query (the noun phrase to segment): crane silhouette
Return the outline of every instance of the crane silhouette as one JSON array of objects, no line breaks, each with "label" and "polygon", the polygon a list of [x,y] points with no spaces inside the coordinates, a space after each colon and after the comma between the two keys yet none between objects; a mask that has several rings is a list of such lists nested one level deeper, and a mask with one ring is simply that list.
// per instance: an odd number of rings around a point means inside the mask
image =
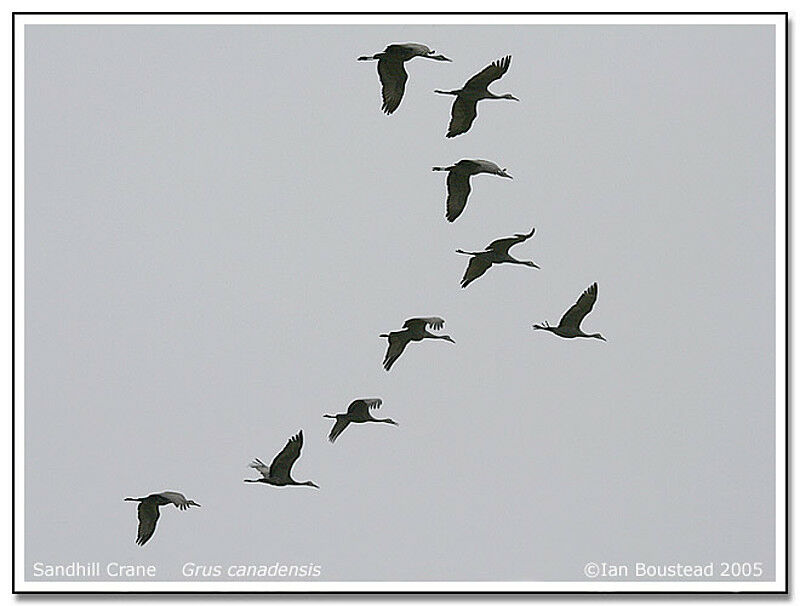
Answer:
[{"label": "crane silhouette", "polygon": [[452,95],[456,96],[451,111],[451,118],[446,137],[451,138],[464,133],[470,129],[477,115],[477,102],[484,99],[504,99],[518,101],[520,100],[510,94],[496,95],[488,90],[488,85],[502,77],[508,71],[511,60],[510,55],[494,62],[469,79],[461,89],[448,91],[438,90],[433,91],[439,94]]},{"label": "crane silhouette", "polygon": [[319,488],[313,481],[298,482],[291,477],[291,469],[300,456],[303,443],[303,433],[301,429],[296,435],[291,437],[280,453],[278,453],[268,467],[264,462],[257,458],[248,466],[260,472],[263,477],[256,479],[245,479],[244,482],[258,482],[278,486],[308,486]]},{"label": "crane silhouette", "polygon": [[455,343],[455,342],[449,335],[438,335],[431,333],[427,330],[427,326],[431,326],[435,330],[440,330],[444,325],[444,319],[437,317],[422,317],[405,320],[402,330],[379,335],[381,337],[388,338],[388,346],[383,363],[385,370],[389,371],[394,363],[400,356],[410,341],[421,341],[426,338],[431,339],[440,339]]},{"label": "crane silhouette", "polygon": [[558,336],[565,338],[585,337],[586,338],[596,338],[605,341],[607,340],[599,333],[589,334],[583,332],[580,327],[581,324],[586,315],[591,311],[597,298],[598,290],[598,284],[595,282],[582,293],[575,304],[570,307],[560,320],[559,325],[554,327],[545,322],[539,325],[534,325],[532,328],[549,331]]},{"label": "crane silhouette", "polygon": [[346,413],[338,414],[324,414],[323,417],[328,418],[337,419],[328,437],[331,443],[335,442],[339,435],[347,428],[350,423],[364,423],[368,422],[385,423],[395,425],[399,425],[395,421],[389,418],[382,419],[374,418],[370,412],[370,409],[377,409],[381,407],[383,401],[379,398],[367,398],[355,400],[350,404]]},{"label": "crane silhouette", "polygon": [[422,44],[414,43],[405,43],[401,44],[392,44],[386,47],[384,51],[371,56],[364,56],[358,57],[359,61],[378,60],[377,68],[382,87],[382,109],[387,115],[393,113],[398,107],[403,97],[405,86],[408,76],[404,66],[405,62],[415,57],[421,57],[441,61],[451,61],[451,59],[439,54]]},{"label": "crane silhouette", "polygon": [[473,281],[485,274],[493,264],[509,263],[523,265],[539,269],[538,265],[529,260],[519,260],[511,256],[509,252],[510,248],[531,238],[535,231],[533,227],[530,233],[524,234],[517,234],[512,237],[498,239],[490,243],[483,252],[468,252],[457,248],[456,253],[472,256],[461,282],[461,287],[465,288]]},{"label": "crane silhouette", "polygon": [[200,507],[200,505],[192,500],[187,500],[183,494],[171,491],[163,491],[165,492],[151,494],[145,497],[134,498],[130,497],[123,499],[126,501],[134,501],[139,502],[137,509],[138,525],[136,542],[139,546],[143,546],[151,538],[155,531],[157,522],[160,516],[159,507],[171,504],[183,511],[188,509],[192,506]]},{"label": "crane silhouette", "polygon": [[513,177],[507,173],[505,168],[501,168],[492,161],[478,159],[462,159],[453,165],[445,167],[432,167],[433,171],[448,171],[447,182],[446,218],[450,222],[455,221],[464,211],[471,190],[470,179],[473,175],[484,173],[492,174],[502,177],[513,179]]}]

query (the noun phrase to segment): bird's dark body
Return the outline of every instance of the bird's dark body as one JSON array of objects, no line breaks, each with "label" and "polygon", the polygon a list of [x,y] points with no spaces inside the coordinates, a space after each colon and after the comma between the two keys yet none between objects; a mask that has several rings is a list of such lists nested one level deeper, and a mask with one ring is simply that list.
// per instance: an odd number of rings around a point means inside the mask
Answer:
[{"label": "bird's dark body", "polygon": [[148,542],[155,532],[157,522],[160,516],[160,512],[159,507],[171,504],[175,505],[180,510],[184,511],[188,509],[192,506],[200,507],[200,505],[192,500],[188,500],[180,493],[169,491],[165,491],[162,493],[154,493],[146,497],[134,498],[125,498],[126,501],[138,501],[137,514],[138,522],[137,537],[136,541],[138,545],[142,546]]},{"label": "bird's dark body", "polygon": [[381,334],[380,336],[388,339],[389,343],[383,363],[385,370],[389,371],[396,360],[400,357],[408,343],[415,341],[421,341],[425,339],[430,339],[445,340],[454,343],[453,339],[448,335],[439,335],[432,333],[427,330],[427,326],[431,326],[435,330],[440,330],[444,325],[444,319],[437,317],[426,317],[424,318],[413,318],[406,320],[403,326],[403,330],[391,332],[387,334]]},{"label": "bird's dark body", "polygon": [[387,115],[392,113],[398,108],[403,97],[408,76],[404,66],[405,62],[415,57],[419,57],[441,61],[450,61],[450,59],[442,55],[436,55],[434,51],[425,45],[416,43],[405,43],[401,44],[390,44],[383,51],[370,56],[363,56],[358,58],[359,61],[378,60],[377,69],[381,83],[382,109]]},{"label": "bird's dark body", "polygon": [[518,260],[510,255],[510,248],[531,238],[535,231],[535,227],[529,234],[518,234],[512,237],[498,239],[489,244],[484,251],[476,252],[467,252],[459,249],[455,252],[472,256],[461,282],[462,289],[487,272],[492,265],[506,263],[524,265],[538,269],[537,265],[531,261]]},{"label": "bird's dark body", "polygon": [[599,333],[588,334],[583,332],[581,328],[581,324],[584,319],[592,310],[597,298],[598,292],[598,284],[595,282],[582,293],[575,304],[572,305],[562,317],[558,326],[551,326],[546,323],[534,325],[533,329],[544,330],[550,332],[560,337],[570,339],[578,337],[589,338],[593,338],[605,341],[606,339]]},{"label": "bird's dark body", "polygon": [[261,472],[262,477],[257,479],[245,479],[244,481],[250,483],[262,483],[274,486],[308,486],[319,488],[313,481],[299,482],[292,478],[291,471],[295,463],[300,456],[303,444],[303,434],[302,430],[289,439],[284,447],[275,457],[269,466],[265,465],[260,459],[256,458],[249,466]]},{"label": "bird's dark body", "polygon": [[412,43],[407,43],[403,44],[389,44],[381,54],[387,57],[395,58],[402,61],[406,61],[417,56],[422,56],[428,54],[432,54],[434,51],[423,46]]},{"label": "bird's dark body", "polygon": [[445,217],[450,222],[455,221],[464,211],[468,197],[471,191],[470,178],[475,175],[483,173],[493,174],[502,177],[514,179],[505,169],[490,161],[479,159],[463,159],[450,166],[440,167],[432,167],[432,171],[448,171],[446,182],[447,189],[446,210]]},{"label": "bird's dark body", "polygon": [[336,415],[326,414],[323,417],[337,419],[329,435],[329,440],[333,443],[349,425],[351,423],[365,423],[370,422],[397,425],[395,421],[389,418],[381,419],[373,417],[370,411],[372,409],[379,409],[382,405],[382,400],[379,398],[362,398],[351,402],[346,413],[334,414]]},{"label": "bird's dark body", "polygon": [[494,62],[469,79],[462,88],[449,91],[435,90],[438,94],[452,95],[456,97],[451,110],[451,118],[446,135],[447,139],[468,132],[477,116],[477,102],[484,99],[505,99],[519,101],[512,94],[496,95],[488,90],[488,85],[500,78],[507,72],[510,66],[511,56],[507,56]]}]

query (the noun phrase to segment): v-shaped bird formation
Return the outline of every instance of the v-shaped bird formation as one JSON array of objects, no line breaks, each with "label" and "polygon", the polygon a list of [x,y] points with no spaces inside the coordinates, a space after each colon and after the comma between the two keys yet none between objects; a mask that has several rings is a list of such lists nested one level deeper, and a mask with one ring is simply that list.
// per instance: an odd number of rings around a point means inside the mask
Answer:
[{"label": "v-shaped bird formation", "polygon": [[[508,73],[512,57],[508,55],[493,62],[473,76],[459,89],[433,91],[438,94],[455,96],[445,137],[449,139],[471,131],[477,117],[478,102],[484,100],[520,100],[510,93],[496,95],[487,88]],[[451,63],[449,58],[420,43],[389,44],[383,51],[370,56],[357,57],[358,61],[376,61],[381,88],[381,109],[387,116],[397,111],[404,97],[408,75],[404,64],[416,57]],[[445,219],[452,224],[464,213],[471,190],[471,177],[486,174],[512,179],[509,173],[494,162],[481,159],[462,159],[452,165],[433,167],[433,171],[447,172]],[[460,284],[464,289],[483,276],[495,265],[510,264],[541,269],[534,261],[518,259],[510,254],[512,248],[523,244],[534,236],[535,227],[528,232],[494,239],[483,250],[472,252],[456,249],[456,253],[470,257]],[[412,341],[439,340],[455,343],[453,338],[440,332],[444,327],[445,319],[437,316],[407,318],[400,329],[378,335],[389,340],[383,360],[384,371],[390,371]],[[276,487],[295,486],[320,487],[312,481],[297,481],[292,476],[292,470],[300,457],[304,442],[303,430],[288,438],[288,442],[268,465],[256,457],[249,465],[261,477],[244,479],[245,483],[260,483]],[[138,525],[136,543],[142,547],[153,537],[160,514],[159,507],[172,504],[182,511],[200,505],[175,491],[165,491],[138,498],[127,497],[125,501],[138,501]],[[580,337],[606,340],[600,333],[585,333],[580,326],[597,302],[598,286],[596,281],[580,295],[576,303],[566,311],[556,327],[545,322],[533,325],[534,330],[543,330],[565,339]],[[351,401],[345,413],[323,414],[324,418],[336,420],[327,438],[333,444],[350,425],[370,423],[398,425],[392,418],[375,418],[372,413],[383,405],[382,398],[361,398]],[[478,207],[485,203],[479,200]],[[490,286],[491,279],[484,286]]]}]

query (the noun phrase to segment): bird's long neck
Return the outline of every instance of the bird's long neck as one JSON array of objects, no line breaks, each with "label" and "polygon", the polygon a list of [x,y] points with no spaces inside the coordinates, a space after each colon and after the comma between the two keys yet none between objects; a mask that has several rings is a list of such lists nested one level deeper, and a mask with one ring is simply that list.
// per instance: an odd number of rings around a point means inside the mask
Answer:
[{"label": "bird's long neck", "polygon": [[453,165],[452,166],[442,167],[432,167],[433,172],[434,171],[450,171],[456,168],[456,167],[457,166]]},{"label": "bird's long neck", "polygon": [[378,60],[384,56],[384,53],[377,53],[377,54],[370,56],[362,56],[358,57],[357,61],[365,61]]},{"label": "bird's long neck", "polygon": [[450,338],[449,335],[441,335],[430,333],[429,331],[425,330],[423,333],[423,338],[439,339],[446,340],[451,340],[451,336]]},{"label": "bird's long neck", "polygon": [[[324,419],[325,418],[329,418],[336,419],[338,415],[327,414],[323,414]],[[381,336],[383,336],[382,334]]]},{"label": "bird's long neck", "polygon": [[462,92],[460,89],[458,90],[447,91],[435,89],[434,92],[440,94],[457,96],[458,95]]},{"label": "bird's long neck", "polygon": [[536,264],[529,260],[520,260],[513,257],[507,253],[505,260],[506,263],[517,264],[523,265],[531,267],[538,268]]},{"label": "bird's long neck", "polygon": [[129,501],[140,502],[144,499],[142,498],[135,498],[127,497],[129,498],[125,498],[124,501]]},{"label": "bird's long neck", "polygon": [[480,255],[482,253],[478,252],[470,252],[459,249],[458,248],[455,252],[459,254],[474,256]]},{"label": "bird's long neck", "polygon": [[384,418],[382,419],[373,419],[375,422],[392,424],[393,425],[397,425],[399,424],[390,418]]}]

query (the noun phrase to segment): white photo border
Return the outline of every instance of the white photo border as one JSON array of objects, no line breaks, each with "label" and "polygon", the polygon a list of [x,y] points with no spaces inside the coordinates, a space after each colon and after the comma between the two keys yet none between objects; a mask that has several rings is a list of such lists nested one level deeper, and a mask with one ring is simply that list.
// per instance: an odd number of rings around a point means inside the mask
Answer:
[{"label": "white photo border", "polygon": [[[501,13],[189,13],[16,12],[12,16],[12,401],[12,593],[475,593],[788,593],[788,241],[788,43],[788,12],[725,13],[721,12],[693,12]],[[775,141],[775,193],[776,374],[775,533],[775,581],[629,582],[586,581],[486,582],[267,582],[245,581],[209,582],[175,581],[147,582],[25,581],[24,566],[24,428],[24,350],[25,290],[24,257],[25,234],[24,227],[24,56],[25,24],[196,24],[213,25],[246,24],[392,24],[400,22],[407,24],[632,24],[762,24],[775,26]]]}]

